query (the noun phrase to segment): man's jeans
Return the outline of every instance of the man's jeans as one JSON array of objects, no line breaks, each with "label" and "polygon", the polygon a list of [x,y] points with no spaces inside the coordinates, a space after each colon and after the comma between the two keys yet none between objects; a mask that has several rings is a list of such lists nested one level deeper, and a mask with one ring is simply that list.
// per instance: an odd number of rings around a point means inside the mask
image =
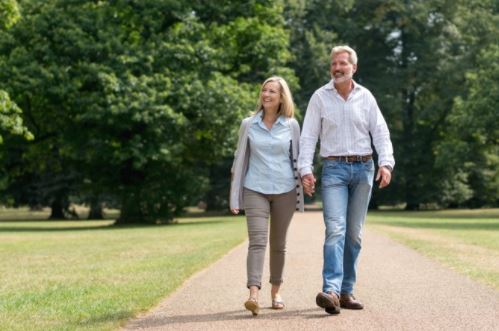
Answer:
[{"label": "man's jeans", "polygon": [[372,190],[374,171],[374,164],[372,160],[365,162],[355,162],[351,163],[332,160],[324,160],[322,175],[322,191],[324,220],[326,228],[323,252],[324,256],[323,277],[323,292],[352,293],[356,278],[356,264],[361,248],[362,227],[365,219]]}]

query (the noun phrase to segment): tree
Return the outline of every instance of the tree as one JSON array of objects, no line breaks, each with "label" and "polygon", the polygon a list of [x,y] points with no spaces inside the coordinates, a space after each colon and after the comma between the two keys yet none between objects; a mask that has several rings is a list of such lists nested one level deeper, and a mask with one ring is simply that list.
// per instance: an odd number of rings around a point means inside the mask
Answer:
[{"label": "tree", "polygon": [[17,0],[0,0],[0,29],[3,30],[9,29],[11,27],[19,20],[20,16]]},{"label": "tree", "polygon": [[[21,116],[22,112],[20,108],[11,100],[7,92],[0,90],[0,127],[2,131],[7,132],[14,135],[19,135],[23,136],[26,140],[32,140],[34,137],[23,124],[23,121]],[[4,142],[1,134],[0,133],[0,144]]]},{"label": "tree", "polygon": [[[20,115],[22,112],[20,108],[11,100],[7,92],[0,90],[0,130],[3,132],[7,132],[11,134],[24,136],[26,139],[31,140],[35,137],[31,134],[23,124],[22,118]],[[0,0],[0,31],[9,29],[11,27],[19,20],[20,16],[18,5],[15,0]],[[0,145],[3,141],[2,135],[0,132]]]},{"label": "tree", "polygon": [[455,206],[478,207],[488,206],[495,207],[499,204],[499,156],[499,130],[496,125],[499,121],[499,114],[497,110],[499,103],[499,89],[496,83],[499,78],[499,46],[492,44],[478,52],[477,62],[478,66],[474,70],[467,73],[465,84],[467,88],[467,94],[456,98],[453,110],[449,117],[447,122],[450,128],[449,133],[438,147],[437,152],[437,165],[454,176],[454,179],[444,182],[449,188],[442,202]]},{"label": "tree", "polygon": [[[159,1],[147,3],[125,1],[105,2],[60,0],[48,3],[26,5],[26,17],[0,41],[0,54],[6,54],[0,76],[22,107],[26,109],[25,119],[39,137],[36,143],[15,145],[23,162],[18,163],[17,176],[11,176],[9,187],[12,193],[20,179],[28,177],[41,183],[41,177],[57,178],[69,174],[59,192],[51,191],[46,200],[59,200],[77,194],[90,201],[96,196],[113,195],[119,202],[121,213],[118,223],[169,221],[194,199],[201,198],[209,187],[208,171],[210,167],[233,152],[239,120],[254,108],[258,84],[269,74],[282,73],[294,78],[291,71],[283,66],[288,59],[287,38],[280,15],[281,5],[268,1],[252,1],[240,6],[238,2],[227,1],[223,5],[213,4],[206,13],[201,1],[184,2]],[[48,150],[52,151],[47,158],[39,157]]]},{"label": "tree", "polygon": [[[317,67],[321,67],[326,78],[327,63],[317,54],[326,48],[328,53],[333,44],[349,44],[359,53],[359,65],[356,80],[373,91],[391,130],[397,163],[392,184],[389,188],[374,194],[374,205],[406,203],[406,209],[417,209],[429,204],[444,205],[442,198],[453,189],[448,183],[453,182],[455,174],[440,166],[436,155],[440,144],[451,131],[448,120],[453,110],[455,100],[466,94],[466,88],[463,84],[466,72],[478,64],[479,60],[473,51],[497,41],[497,18],[497,1],[457,1],[436,0],[428,1],[346,1],[336,2],[320,1],[306,2],[289,0],[287,8],[304,7],[300,15],[291,15],[288,20],[293,31],[297,62],[292,62],[305,92],[300,100],[308,100],[313,90],[321,85]],[[476,21],[476,17],[484,18]]]}]

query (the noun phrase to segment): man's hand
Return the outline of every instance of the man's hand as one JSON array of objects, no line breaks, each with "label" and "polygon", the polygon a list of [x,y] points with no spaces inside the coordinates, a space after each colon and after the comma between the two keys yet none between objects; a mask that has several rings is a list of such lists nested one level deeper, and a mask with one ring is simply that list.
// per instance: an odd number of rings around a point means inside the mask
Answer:
[{"label": "man's hand", "polygon": [[311,197],[315,191],[315,184],[316,180],[313,174],[307,174],[302,177],[302,182],[305,195],[306,194]]},{"label": "man's hand", "polygon": [[379,188],[381,188],[381,189],[389,185],[391,180],[391,171],[387,168],[383,166],[379,167],[376,178],[376,182],[377,181],[381,180],[379,184]]},{"label": "man's hand", "polygon": [[229,210],[233,213],[232,214],[236,215],[239,214],[239,209],[231,209]]}]

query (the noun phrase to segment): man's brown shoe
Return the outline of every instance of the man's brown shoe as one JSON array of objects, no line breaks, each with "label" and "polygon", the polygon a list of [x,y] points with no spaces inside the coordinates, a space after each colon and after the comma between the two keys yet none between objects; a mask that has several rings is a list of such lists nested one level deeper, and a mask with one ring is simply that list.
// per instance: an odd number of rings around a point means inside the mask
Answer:
[{"label": "man's brown shoe", "polygon": [[324,308],[327,313],[332,314],[339,314],[340,312],[340,304],[338,295],[334,293],[329,293],[319,292],[316,297],[316,303],[319,307]]},{"label": "man's brown shoe", "polygon": [[352,294],[348,294],[342,293],[339,300],[341,308],[359,310],[363,309],[363,304],[355,299],[355,298]]}]

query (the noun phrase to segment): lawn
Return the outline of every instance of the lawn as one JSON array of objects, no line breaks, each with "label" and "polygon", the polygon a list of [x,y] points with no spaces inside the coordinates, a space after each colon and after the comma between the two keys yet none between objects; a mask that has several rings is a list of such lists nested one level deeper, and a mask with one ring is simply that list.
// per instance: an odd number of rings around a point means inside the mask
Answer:
[{"label": "lawn", "polygon": [[485,284],[499,290],[499,209],[484,209],[480,210],[457,210],[410,212],[371,212],[368,217],[367,226],[373,230],[382,232],[394,239],[447,266],[456,271]]},{"label": "lawn", "polygon": [[[192,274],[208,266],[246,238],[246,227],[243,217],[180,218],[178,225],[114,227],[111,221],[46,221],[39,218],[48,216],[40,213],[6,211],[0,213],[0,329],[11,330],[114,330],[134,316],[151,308],[177,288]],[[367,227],[382,232],[455,270],[499,290],[499,209],[469,211],[403,212],[369,212]]]},{"label": "lawn", "polygon": [[[178,224],[159,226],[113,227],[111,221],[65,221],[23,220],[18,218],[9,222],[4,216],[0,224],[0,330],[113,330],[138,313],[148,310],[179,286],[191,275],[214,262],[246,238],[246,227],[243,217],[183,218]],[[244,269],[244,260],[240,266]]]}]

